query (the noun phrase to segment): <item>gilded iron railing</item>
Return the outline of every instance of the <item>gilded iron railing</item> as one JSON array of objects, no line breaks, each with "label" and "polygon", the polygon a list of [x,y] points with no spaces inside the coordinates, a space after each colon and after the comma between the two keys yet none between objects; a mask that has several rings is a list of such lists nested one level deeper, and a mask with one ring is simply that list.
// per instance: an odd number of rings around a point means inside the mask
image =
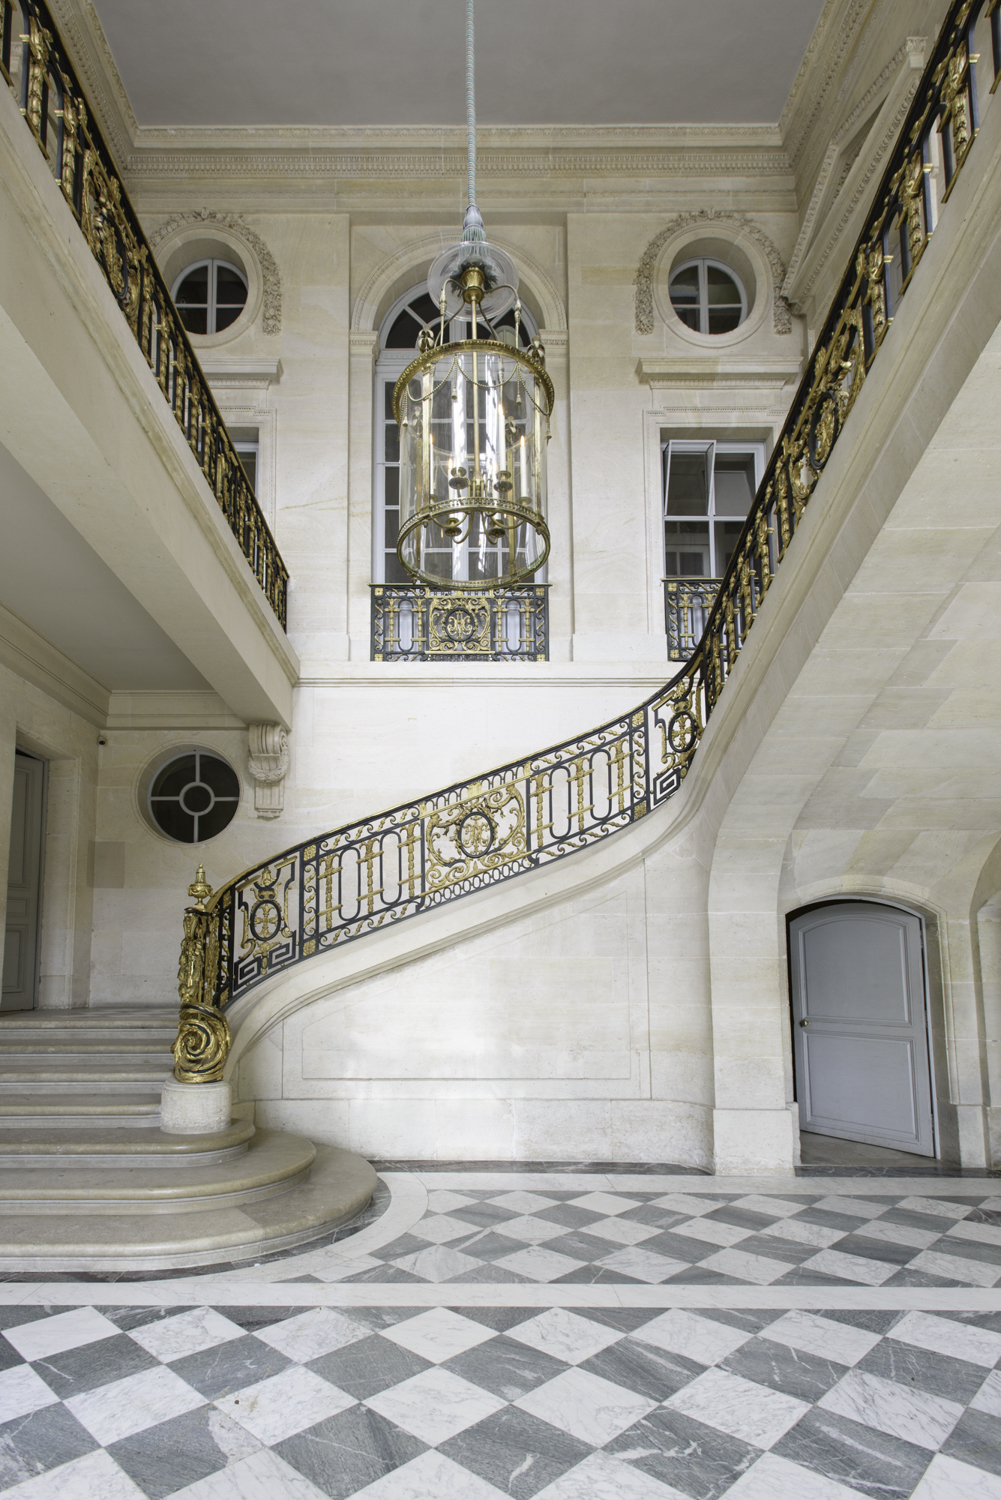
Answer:
[{"label": "gilded iron railing", "polygon": [[665,607],[668,662],[684,662],[689,660],[701,640],[714,602],[718,594],[722,580],[699,577],[665,579]]},{"label": "gilded iron railing", "polygon": [[371,656],[372,661],[437,661],[441,662],[544,661],[548,659],[547,602],[548,584],[514,585],[481,590],[474,594],[408,583],[372,585]]},{"label": "gilded iron railing", "polygon": [[678,676],[630,713],[544,751],[285,850],[209,895],[202,876],[191,891],[199,897],[186,914],[180,980],[182,1011],[175,1072],[185,1081],[220,1075],[225,1058],[225,1009],[265,980],[311,957],[580,851],[648,816],[679,789],[706,725],[880,347],[970,149],[978,124],[976,81],[970,62],[975,25],[986,26],[988,86],[996,86],[1001,62],[998,1],[955,0],[949,14],[790,412],[696,648]]},{"label": "gilded iron railing", "polygon": [[244,555],[281,624],[286,627],[288,573],[243,468],[103,138],[93,122],[81,88],[46,5],[37,0],[0,0],[0,69],[85,236],[93,254]]}]

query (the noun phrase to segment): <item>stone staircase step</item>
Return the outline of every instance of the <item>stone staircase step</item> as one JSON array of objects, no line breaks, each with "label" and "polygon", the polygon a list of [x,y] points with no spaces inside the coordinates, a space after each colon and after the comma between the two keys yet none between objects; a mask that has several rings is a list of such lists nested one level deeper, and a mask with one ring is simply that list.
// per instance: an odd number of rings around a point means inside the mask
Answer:
[{"label": "stone staircase step", "polygon": [[161,1086],[168,1070],[159,1064],[107,1064],[103,1066],[80,1064],[49,1064],[20,1066],[0,1061],[0,1088],[11,1085],[37,1084],[82,1085],[89,1088],[110,1084],[147,1083]]},{"label": "stone staircase step", "polygon": [[319,1146],[308,1180],[278,1196],[256,1202],[250,1207],[208,1205],[200,1211],[177,1213],[175,1204],[162,1213],[137,1213],[134,1205],[120,1204],[117,1211],[81,1218],[77,1205],[67,1214],[25,1214],[22,1206],[5,1215],[0,1273],[43,1271],[153,1271],[247,1261],[303,1244],[354,1218],[367,1205],[377,1179],[371,1166],[355,1154],[327,1146]]},{"label": "stone staircase step", "polygon": [[158,1029],[176,1036],[177,1024],[177,1010],[110,1008],[101,1009],[14,1011],[0,1014],[0,1039],[10,1031],[25,1030],[31,1032],[57,1031],[61,1032],[99,1030],[122,1033]]},{"label": "stone staircase step", "polygon": [[36,1092],[20,1095],[12,1091],[0,1093],[0,1131],[36,1124],[41,1120],[52,1121],[65,1128],[95,1128],[102,1126],[159,1127],[159,1093],[91,1093],[67,1098],[60,1094]]},{"label": "stone staircase step", "polygon": [[163,1134],[154,1118],[153,1129],[124,1130],[119,1126],[95,1125],[86,1120],[74,1126],[54,1125],[52,1116],[41,1116],[34,1122],[0,1120],[0,1169],[75,1168],[154,1168],[208,1164],[245,1154],[255,1133],[252,1105],[237,1106],[230,1127],[212,1134],[183,1136]]}]

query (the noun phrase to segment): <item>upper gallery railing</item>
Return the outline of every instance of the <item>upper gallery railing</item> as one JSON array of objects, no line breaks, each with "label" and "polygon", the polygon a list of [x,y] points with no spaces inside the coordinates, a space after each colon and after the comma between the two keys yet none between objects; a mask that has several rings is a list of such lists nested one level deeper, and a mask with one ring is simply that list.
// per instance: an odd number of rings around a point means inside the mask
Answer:
[{"label": "upper gallery railing", "polygon": [[719,591],[722,579],[701,577],[665,578],[665,618],[667,641],[667,657],[669,662],[685,662],[692,656],[702,638],[711,609]]},{"label": "upper gallery railing", "polygon": [[548,584],[507,585],[478,590],[475,594],[414,583],[372,585],[371,660],[384,662],[413,661],[452,663],[498,661],[544,661],[548,659],[547,604]]},{"label": "upper gallery railing", "polygon": [[983,36],[981,80],[996,86],[1001,64],[998,0],[958,0],[953,4],[790,412],[695,651],[679,675],[632,712],[561,744],[285,850],[211,894],[200,868],[185,917],[180,971],[181,1023],[175,1050],[175,1076],[186,1082],[220,1077],[230,1039],[224,1010],[266,979],[322,952],[585,849],[648,815],[679,789],[705,727],[879,349],[969,151],[978,125],[977,77],[970,56]]},{"label": "upper gallery railing", "polygon": [[244,471],[106,145],[91,118],[81,87],[46,6],[37,0],[1,0],[0,68],[88,243],[242,551],[281,624],[286,627],[288,573]]}]

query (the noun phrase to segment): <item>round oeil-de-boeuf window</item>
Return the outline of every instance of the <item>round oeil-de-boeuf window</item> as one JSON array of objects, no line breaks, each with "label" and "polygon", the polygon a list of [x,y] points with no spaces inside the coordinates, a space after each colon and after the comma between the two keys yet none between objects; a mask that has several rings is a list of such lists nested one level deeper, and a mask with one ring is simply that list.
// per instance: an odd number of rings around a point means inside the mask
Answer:
[{"label": "round oeil-de-boeuf window", "polygon": [[214,752],[196,750],[180,754],[163,765],[151,781],[147,795],[147,806],[150,819],[163,834],[175,841],[191,844],[203,842],[221,833],[235,816],[240,801],[240,786],[236,773],[228,762]]}]

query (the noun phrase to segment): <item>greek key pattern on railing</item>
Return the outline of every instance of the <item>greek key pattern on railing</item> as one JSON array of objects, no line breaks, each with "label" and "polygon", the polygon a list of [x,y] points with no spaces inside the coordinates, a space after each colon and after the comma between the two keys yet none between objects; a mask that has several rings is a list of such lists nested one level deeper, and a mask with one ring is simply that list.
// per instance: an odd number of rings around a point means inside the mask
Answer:
[{"label": "greek key pattern on railing", "polygon": [[548,584],[513,585],[481,590],[474,593],[410,584],[372,584],[372,661],[408,661],[471,662],[498,661],[544,661],[548,659],[547,606]]},{"label": "greek key pattern on railing", "polygon": [[692,656],[701,639],[722,580],[699,577],[665,579],[665,607],[668,661],[673,662],[685,662]]},{"label": "greek key pattern on railing", "polygon": [[[707,722],[886,334],[970,148],[978,121],[975,73],[970,64],[974,29],[987,30],[989,88],[996,83],[1001,62],[998,0],[958,0],[952,6],[853,257],[852,265],[836,298],[696,648],[677,677],[633,712],[541,753],[298,845],[236,878],[191,911],[207,911],[210,920],[199,931],[204,960],[200,969],[186,948],[182,957],[182,1001],[223,1010],[271,976],[340,945],[583,850],[649,815],[679,790]],[[192,1051],[208,1045],[195,1036]]]},{"label": "greek key pattern on railing", "polygon": [[0,71],[16,97],[26,121],[77,220],[113,294],[244,555],[279,621],[286,627],[288,573],[243,468],[104,141],[93,122],[78,81],[46,6],[39,0],[0,0]]}]

